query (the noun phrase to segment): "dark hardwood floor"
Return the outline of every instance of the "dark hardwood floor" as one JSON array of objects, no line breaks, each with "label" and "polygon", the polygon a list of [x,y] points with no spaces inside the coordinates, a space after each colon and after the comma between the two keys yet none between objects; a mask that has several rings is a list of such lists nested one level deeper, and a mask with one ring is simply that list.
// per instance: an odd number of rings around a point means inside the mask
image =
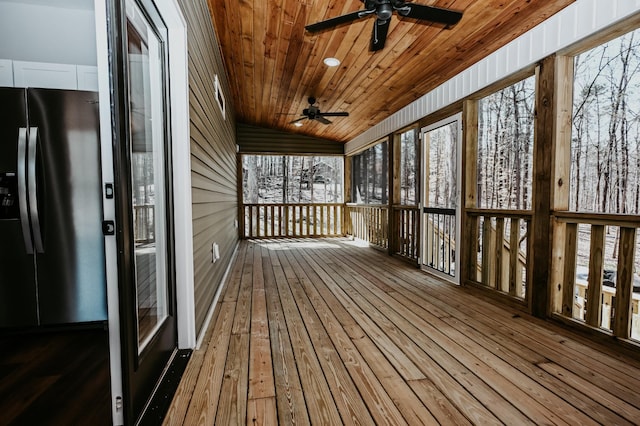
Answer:
[{"label": "dark hardwood floor", "polygon": [[101,329],[83,329],[67,331],[53,331],[15,335],[0,335],[0,425],[89,425],[94,426],[111,425],[108,338],[107,330]]}]

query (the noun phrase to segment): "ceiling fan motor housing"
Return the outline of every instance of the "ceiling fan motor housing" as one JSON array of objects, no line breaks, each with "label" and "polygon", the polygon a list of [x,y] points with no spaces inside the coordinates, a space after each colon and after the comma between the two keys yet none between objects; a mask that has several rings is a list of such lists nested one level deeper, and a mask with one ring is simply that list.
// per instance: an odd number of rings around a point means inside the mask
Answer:
[{"label": "ceiling fan motor housing", "polygon": [[376,14],[379,20],[384,21],[386,21],[391,18],[393,13],[393,9],[391,5],[387,2],[388,3],[384,3],[380,4],[377,10]]},{"label": "ceiling fan motor housing", "polygon": [[418,4],[403,0],[361,0],[365,7],[365,9],[332,18],[305,26],[306,30],[312,33],[322,31],[340,26],[375,14],[376,18],[373,29],[370,46],[370,51],[378,51],[384,47],[391,19],[395,10],[400,16],[423,22],[442,24],[447,28],[458,23],[462,17],[462,13],[454,10],[435,7]]}]

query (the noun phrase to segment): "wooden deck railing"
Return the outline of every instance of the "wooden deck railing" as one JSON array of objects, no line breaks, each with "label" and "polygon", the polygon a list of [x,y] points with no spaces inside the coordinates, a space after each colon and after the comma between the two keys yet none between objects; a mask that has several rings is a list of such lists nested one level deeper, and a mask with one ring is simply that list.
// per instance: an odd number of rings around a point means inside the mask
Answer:
[{"label": "wooden deck railing", "polygon": [[[640,300],[640,284],[634,273],[635,269],[635,258],[638,254],[636,242],[637,231],[640,226],[640,216],[585,213],[555,212],[553,216],[558,224],[564,224],[564,242],[563,269],[561,273],[562,291],[561,316],[581,320],[593,327],[610,330],[617,338],[640,340],[640,315],[638,311]],[[589,231],[588,268],[578,274],[579,260],[584,263],[584,256],[579,253],[580,227],[587,227]],[[615,261],[614,265],[605,265],[607,250],[613,254],[609,261]]]},{"label": "wooden deck railing", "polygon": [[415,206],[394,205],[392,208],[392,221],[393,238],[391,239],[393,248],[393,253],[410,260],[417,262],[419,253],[420,226],[419,208]]},{"label": "wooden deck railing", "polygon": [[527,267],[531,253],[529,246],[529,231],[531,227],[532,214],[528,211],[499,210],[467,209],[466,213],[468,217],[467,226],[469,241],[476,241],[478,244],[469,244],[469,257],[468,276],[464,277],[468,280],[521,299],[526,299],[527,295],[526,289],[529,272]]},{"label": "wooden deck railing", "polygon": [[134,205],[133,212],[135,242],[138,244],[147,244],[155,241],[155,204],[147,204],[143,205]]},{"label": "wooden deck railing", "polygon": [[244,222],[243,231],[244,238],[313,237],[331,237],[344,235],[343,226],[343,213],[344,205],[340,203],[321,203],[317,204],[243,204],[243,218]]},{"label": "wooden deck railing", "polygon": [[425,226],[424,245],[422,249],[422,263],[426,266],[451,276],[455,276],[456,252],[456,209],[451,209],[441,208],[425,207],[422,212],[425,216],[424,225]]},{"label": "wooden deck railing", "polygon": [[361,239],[381,248],[388,248],[389,241],[388,238],[388,205],[369,205],[347,204],[345,210],[345,234]]}]

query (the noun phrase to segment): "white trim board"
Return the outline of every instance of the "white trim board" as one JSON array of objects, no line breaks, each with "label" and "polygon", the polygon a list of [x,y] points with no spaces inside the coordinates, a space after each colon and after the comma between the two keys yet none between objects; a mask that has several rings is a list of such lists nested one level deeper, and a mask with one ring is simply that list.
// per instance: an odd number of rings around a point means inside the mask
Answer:
[{"label": "white trim board", "polygon": [[345,154],[353,154],[363,147],[419,120],[498,81],[527,67],[552,54],[568,47],[640,12],[640,0],[577,0],[577,1],[532,29],[441,85],[364,132],[345,144]]},{"label": "white trim board", "polygon": [[176,288],[178,343],[179,349],[192,349],[196,347],[195,302],[193,259],[192,202],[190,147],[189,119],[187,25],[177,0],[154,0],[163,18],[168,30],[171,116],[173,177],[175,253],[176,269]]}]

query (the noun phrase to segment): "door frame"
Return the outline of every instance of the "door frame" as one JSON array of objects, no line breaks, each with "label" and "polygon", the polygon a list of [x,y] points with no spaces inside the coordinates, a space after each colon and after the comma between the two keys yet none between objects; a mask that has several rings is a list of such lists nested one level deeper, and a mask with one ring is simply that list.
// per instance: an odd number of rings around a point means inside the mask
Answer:
[{"label": "door frame", "polygon": [[[186,21],[176,0],[153,0],[168,29],[170,97],[173,168],[173,212],[174,216],[175,274],[178,345],[179,349],[192,349],[196,346],[193,253],[189,116],[187,39]],[[106,183],[114,184],[115,177],[113,151],[113,124],[110,105],[112,92],[109,61],[109,41],[107,10],[112,6],[112,0],[94,0],[100,109],[100,127],[103,189]],[[107,236],[105,240],[105,255],[107,287],[112,409],[113,424],[124,424],[122,352],[120,310],[120,296],[118,286],[118,250],[115,236]],[[115,200],[107,196],[103,191],[104,220],[116,220]]]},{"label": "door frame", "polygon": [[[420,221],[420,246],[421,248],[418,261],[420,268],[446,280],[459,285],[461,281],[460,276],[460,245],[461,231],[462,201],[461,197],[462,191],[462,139],[463,135],[462,118],[462,113],[460,112],[434,123],[420,129],[421,163],[421,190],[419,207]],[[427,175],[427,147],[424,141],[425,134],[453,123],[457,123],[458,133],[458,138],[456,146],[456,177],[457,181],[456,190],[456,233],[455,237],[456,241],[456,262],[455,277],[436,270],[423,264],[424,247],[426,227],[424,215],[424,209],[427,205],[428,197],[428,186],[425,184]]]}]

